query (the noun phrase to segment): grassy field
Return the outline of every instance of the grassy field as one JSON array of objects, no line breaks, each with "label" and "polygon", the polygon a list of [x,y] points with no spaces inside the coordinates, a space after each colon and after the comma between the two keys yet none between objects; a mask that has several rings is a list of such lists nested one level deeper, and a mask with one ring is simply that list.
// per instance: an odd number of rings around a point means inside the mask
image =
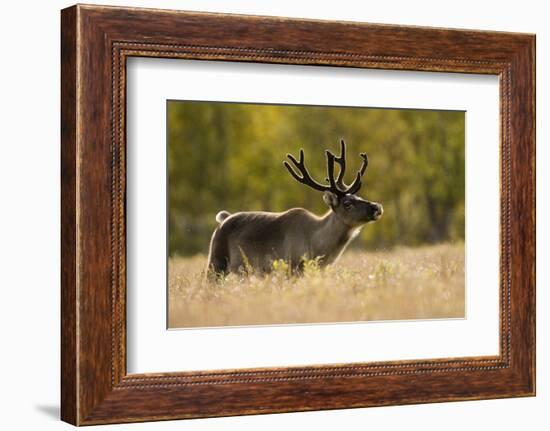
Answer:
[{"label": "grassy field", "polygon": [[206,257],[201,255],[190,258],[177,257],[169,259],[169,328],[301,323],[341,322],[360,321],[464,317],[465,305],[464,262],[464,244],[443,244],[416,248],[399,247],[390,251],[370,252],[351,250],[346,251],[337,263],[324,269],[318,269],[313,261],[308,265],[302,277],[289,276],[287,266],[282,262],[275,263],[275,270],[266,276],[232,274],[218,284],[207,284],[203,279]]}]

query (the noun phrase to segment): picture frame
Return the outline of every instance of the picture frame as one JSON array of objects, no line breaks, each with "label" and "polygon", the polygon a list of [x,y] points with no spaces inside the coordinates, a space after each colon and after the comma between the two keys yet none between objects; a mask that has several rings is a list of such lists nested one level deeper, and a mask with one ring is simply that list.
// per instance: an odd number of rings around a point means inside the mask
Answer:
[{"label": "picture frame", "polygon": [[[76,5],[61,12],[61,419],[75,425],[83,425],[406,404],[528,396],[535,396],[535,35],[526,34],[400,26],[84,5]],[[500,98],[500,221],[500,265],[500,352],[498,356],[483,357],[471,356],[434,359],[262,368],[128,374],[126,364],[126,131],[126,62],[129,57],[146,57],[378,69],[486,74],[499,76]]]}]

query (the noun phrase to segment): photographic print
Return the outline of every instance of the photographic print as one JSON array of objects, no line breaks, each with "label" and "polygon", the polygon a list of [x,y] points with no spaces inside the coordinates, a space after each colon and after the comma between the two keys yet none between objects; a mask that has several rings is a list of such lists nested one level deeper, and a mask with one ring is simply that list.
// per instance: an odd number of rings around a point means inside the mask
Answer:
[{"label": "photographic print", "polygon": [[208,102],[171,100],[167,102],[168,224],[168,328],[298,324],[453,318],[465,318],[465,112],[457,111]]},{"label": "photographic print", "polygon": [[72,425],[90,425],[534,396],[536,384],[536,326],[535,35],[518,33],[180,11],[77,5],[61,11],[61,388],[60,417]]}]

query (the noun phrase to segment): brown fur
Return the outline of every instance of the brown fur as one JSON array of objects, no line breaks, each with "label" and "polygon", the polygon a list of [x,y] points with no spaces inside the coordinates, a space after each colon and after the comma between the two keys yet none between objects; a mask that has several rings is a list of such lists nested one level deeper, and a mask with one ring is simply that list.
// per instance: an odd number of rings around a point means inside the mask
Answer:
[{"label": "brown fur", "polygon": [[[241,212],[226,216],[212,235],[208,263],[209,275],[221,275],[251,268],[260,272],[267,272],[271,270],[273,261],[280,259],[287,261],[293,271],[301,270],[304,259],[318,259],[321,266],[333,263],[341,254],[347,245],[359,231],[361,226],[367,222],[375,219],[370,214],[367,220],[363,214],[361,221],[349,220],[334,207],[321,218],[302,208],[294,208],[281,213],[263,212]],[[377,205],[353,196],[354,200],[365,206]]]}]

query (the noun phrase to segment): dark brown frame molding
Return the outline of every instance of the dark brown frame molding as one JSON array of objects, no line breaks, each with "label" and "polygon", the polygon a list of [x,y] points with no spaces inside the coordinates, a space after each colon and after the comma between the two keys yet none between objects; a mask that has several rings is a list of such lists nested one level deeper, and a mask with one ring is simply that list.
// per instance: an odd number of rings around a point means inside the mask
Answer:
[{"label": "dark brown frame molding", "polygon": [[[535,35],[414,27],[142,9],[78,5],[63,10],[61,16],[61,106],[62,230],[61,419],[76,425],[328,409],[525,396],[535,395]],[[335,365],[127,375],[126,371],[125,272],[125,131],[126,59],[131,56],[335,66],[362,68],[492,74],[500,76],[501,170],[500,355],[492,357],[466,357],[416,361],[340,364]]]}]

